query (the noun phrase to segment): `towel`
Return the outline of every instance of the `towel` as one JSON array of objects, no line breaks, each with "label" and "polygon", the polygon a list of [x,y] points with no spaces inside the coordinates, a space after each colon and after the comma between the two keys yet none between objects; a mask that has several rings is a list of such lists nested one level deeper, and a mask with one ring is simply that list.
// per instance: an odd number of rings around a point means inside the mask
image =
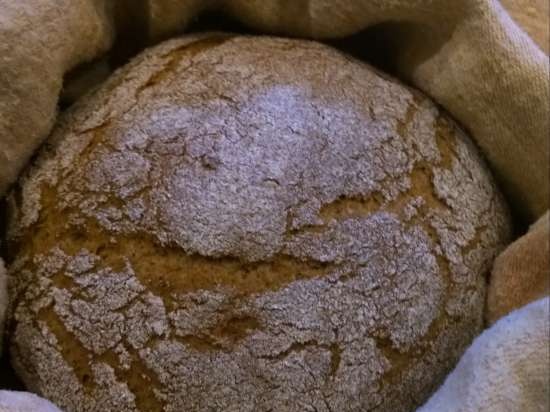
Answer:
[{"label": "towel", "polygon": [[517,23],[529,34],[547,55],[550,50],[550,27],[548,20],[550,17],[550,2],[547,0],[502,0],[503,4]]},{"label": "towel", "polygon": [[511,313],[500,320],[478,337],[462,357],[455,369],[447,378],[444,384],[418,412],[546,412],[550,410],[550,387],[549,382],[550,356],[549,345],[550,319],[549,315],[550,299],[546,297]]},{"label": "towel", "polygon": [[0,390],[0,412],[61,412],[58,408],[48,401],[30,393],[13,391]]},{"label": "towel", "polygon": [[489,284],[487,310],[487,321],[491,324],[507,313],[537,299],[547,296],[550,292],[550,216],[548,212],[529,228],[529,232],[517,240],[498,256],[494,263]]},{"label": "towel", "polygon": [[111,47],[114,37],[113,16],[107,1],[91,0],[0,0],[0,198],[17,178],[18,174],[53,127],[57,112],[57,105],[65,74],[71,69],[104,53]]},{"label": "towel", "polygon": [[[102,57],[110,50],[123,56],[132,54],[124,40],[137,35],[144,44],[150,44],[184,30],[204,11],[217,10],[261,32],[321,39],[341,38],[366,31],[383,42],[389,69],[396,75],[422,90],[447,109],[469,132],[484,154],[516,213],[530,223],[548,210],[550,195],[549,171],[550,143],[549,139],[550,85],[548,56],[512,19],[497,0],[129,0],[0,0],[0,166],[0,197],[5,193],[53,126],[65,75],[75,67]],[[548,393],[540,390],[540,379],[549,379],[548,362],[540,348],[548,344],[548,333],[542,334],[547,313],[548,298],[505,316],[477,339],[445,383],[422,411],[456,411],[531,411],[548,410]],[[490,284],[488,319],[492,322],[512,309],[549,292],[541,287],[515,288],[544,277],[544,234],[549,230],[537,225],[497,258]],[[518,12],[516,19],[534,33],[542,27],[533,23],[532,5],[541,5],[543,0],[504,0]],[[546,50],[548,35],[537,38]],[[366,38],[363,49],[376,47]],[[3,299],[0,277],[0,319]],[[532,360],[538,356],[538,367]]]}]

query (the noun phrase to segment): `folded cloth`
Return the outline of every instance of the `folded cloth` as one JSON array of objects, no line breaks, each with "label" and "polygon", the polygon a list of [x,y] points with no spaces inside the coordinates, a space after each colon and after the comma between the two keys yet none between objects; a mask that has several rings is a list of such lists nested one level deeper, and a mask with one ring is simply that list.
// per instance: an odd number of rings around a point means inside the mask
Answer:
[{"label": "folded cloth", "polygon": [[34,151],[47,135],[54,124],[57,104],[65,73],[80,63],[90,60],[107,50],[111,45],[114,37],[111,7],[107,6],[109,0],[0,0],[0,198],[13,182]]},{"label": "folded cloth", "polygon": [[548,212],[529,228],[529,232],[517,240],[501,253],[495,261],[491,274],[488,292],[487,314],[486,315],[487,321],[491,324],[514,309],[518,308],[530,302],[548,295],[550,291],[550,216]]},{"label": "folded cloth", "polygon": [[[72,67],[100,56],[112,47],[117,28],[119,38],[126,26],[119,23],[120,7],[139,8],[137,23],[151,40],[155,41],[185,28],[197,14],[207,8],[222,11],[264,32],[315,38],[335,38],[353,34],[369,27],[383,27],[390,59],[397,73],[440,103],[467,128],[485,155],[516,210],[532,221],[549,208],[549,174],[550,142],[548,138],[550,102],[549,58],[512,20],[497,0],[294,0],[121,0],[114,2],[107,0],[0,0],[0,166],[0,197],[4,193],[52,127],[64,76]],[[548,298],[515,312],[498,322],[477,340],[441,389],[425,407],[424,411],[535,411],[548,409],[547,394],[540,386],[548,382],[547,315]],[[503,255],[495,266],[490,319],[495,319],[510,309],[540,294],[525,285],[532,279],[541,279],[537,271],[544,263],[533,264],[527,271],[518,256],[527,254],[528,245],[543,245],[536,225],[519,246],[512,244],[508,257]],[[525,288],[525,296],[518,297],[504,287],[511,278]],[[498,308],[499,299],[507,305],[503,308]]]},{"label": "folded cloth", "polygon": [[24,392],[10,391],[0,390],[0,412],[61,412],[58,408],[48,401],[30,393]]},{"label": "folded cloth", "polygon": [[550,410],[550,357],[549,344],[550,322],[549,313],[550,299],[546,297],[511,313],[497,322],[476,339],[463,356],[453,372],[448,376],[444,384],[418,412],[546,412]]},{"label": "folded cloth", "polygon": [[261,31],[314,38],[328,38],[349,35],[375,25],[387,25],[389,55],[399,73],[442,105],[469,130],[487,158],[510,200],[524,216],[533,221],[549,207],[550,187],[548,175],[549,143],[548,139],[550,100],[549,62],[547,56],[512,20],[497,0],[393,0],[295,0],[148,0],[111,2],[106,0],[0,0],[0,118],[0,196],[15,179],[19,171],[51,128],[64,73],[77,64],[97,56],[110,47],[114,37],[116,15],[123,15],[125,6],[141,19],[142,29],[153,40],[167,36],[189,24],[193,17],[207,7],[222,11]]},{"label": "folded cloth", "polygon": [[547,0],[502,0],[503,4],[513,17],[548,55],[550,48],[550,25],[547,23],[550,16],[550,2]]}]

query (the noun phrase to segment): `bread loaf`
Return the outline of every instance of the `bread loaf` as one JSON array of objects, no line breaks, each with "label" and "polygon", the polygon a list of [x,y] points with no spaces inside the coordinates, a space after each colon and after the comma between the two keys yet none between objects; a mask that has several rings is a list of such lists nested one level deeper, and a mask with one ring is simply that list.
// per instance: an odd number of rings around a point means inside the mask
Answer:
[{"label": "bread loaf", "polygon": [[10,275],[13,280],[9,333],[13,365],[30,389],[50,399],[65,411],[412,411],[434,390],[481,327],[486,273],[495,255],[509,239],[510,223],[506,207],[477,151],[459,128],[428,99],[365,65],[319,43],[275,38],[205,34],[171,40],[141,54],[92,95],[77,103],[61,120],[47,145],[12,195],[9,231]]}]

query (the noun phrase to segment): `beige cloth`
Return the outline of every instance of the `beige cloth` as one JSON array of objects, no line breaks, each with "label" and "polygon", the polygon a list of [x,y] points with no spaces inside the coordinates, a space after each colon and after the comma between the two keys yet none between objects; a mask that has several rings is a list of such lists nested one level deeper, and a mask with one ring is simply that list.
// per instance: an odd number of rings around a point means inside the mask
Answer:
[{"label": "beige cloth", "polygon": [[67,71],[78,64],[93,58],[110,47],[114,35],[110,16],[112,13],[98,0],[0,0],[0,197],[15,179],[36,148],[48,134],[55,120],[58,97],[62,87],[63,77]]},{"label": "beige cloth", "polygon": [[550,298],[544,298],[515,311],[503,318],[477,338],[461,359],[454,371],[448,376],[444,384],[418,412],[546,412],[550,410],[550,390],[549,379],[550,357],[549,344],[550,322],[549,312]]},{"label": "beige cloth", "polygon": [[531,227],[528,233],[516,241],[498,256],[494,264],[489,285],[487,311],[487,320],[491,324],[514,309],[518,308],[530,302],[548,295],[550,291],[550,217],[548,212]]},{"label": "beige cloth", "polygon": [[[497,0],[175,0],[17,0],[0,0],[0,154],[0,196],[4,193],[52,127],[64,74],[76,65],[99,56],[113,45],[116,15],[124,14],[124,7],[130,7],[150,39],[157,40],[185,28],[199,12],[207,8],[220,10],[263,32],[321,38],[345,36],[376,25],[383,28],[391,62],[397,73],[434,98],[467,128],[487,158],[510,200],[519,212],[532,221],[549,207],[549,140],[550,85],[548,56],[512,21]],[[540,304],[515,313],[498,322],[475,343],[456,370],[461,371],[469,362],[473,376],[456,371],[428,405],[437,405],[438,399],[454,399],[458,404],[457,393],[475,399],[498,400],[501,410],[538,410],[546,405],[547,398],[532,398],[543,393],[529,390],[532,383],[515,377],[532,373],[533,361],[523,361],[525,352],[540,352],[540,340],[532,340],[529,333],[523,341],[518,333],[540,323]],[[485,386],[472,385],[482,372],[475,362],[483,361],[500,366],[494,370],[505,376],[499,381],[486,376]],[[532,409],[515,408],[513,400],[528,398]],[[501,313],[537,295],[532,294],[507,306]],[[509,273],[524,278],[523,267]],[[491,339],[500,343],[495,347],[488,344]],[[505,395],[509,391],[513,391],[512,402]],[[518,330],[498,325],[516,325]],[[548,377],[548,370],[536,372]],[[444,411],[478,409],[438,409]],[[123,26],[118,23],[120,37]],[[521,315],[531,320],[522,321]]]},{"label": "beige cloth", "polygon": [[9,391],[0,390],[0,412],[61,412],[58,408],[48,401],[41,398],[33,394],[25,392]]},{"label": "beige cloth", "polygon": [[549,22],[550,16],[550,0],[502,0],[503,4],[515,20],[535,41],[548,55],[550,49],[550,26]]}]

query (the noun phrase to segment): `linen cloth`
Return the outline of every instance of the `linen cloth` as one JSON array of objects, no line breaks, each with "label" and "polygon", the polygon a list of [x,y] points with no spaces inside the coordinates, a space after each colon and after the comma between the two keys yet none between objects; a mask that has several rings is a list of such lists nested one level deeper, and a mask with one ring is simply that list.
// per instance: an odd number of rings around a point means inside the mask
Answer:
[{"label": "linen cloth", "polygon": [[30,393],[14,391],[8,391],[0,390],[0,412],[61,412],[58,408],[48,401]]},{"label": "linen cloth", "polygon": [[550,355],[548,340],[550,329],[549,307],[550,299],[546,297],[511,313],[497,322],[477,338],[462,357],[454,371],[448,376],[444,384],[418,412],[547,412],[550,408],[550,390],[548,370]]},{"label": "linen cloth", "polygon": [[548,295],[550,291],[550,216],[548,212],[530,227],[529,232],[517,240],[498,256],[494,263],[489,284],[486,320],[491,324],[514,309],[518,308],[530,302]]},{"label": "linen cloth", "polygon": [[[343,37],[372,27],[383,30],[392,69],[401,77],[426,93],[443,106],[467,129],[482,151],[516,212],[531,222],[548,210],[550,189],[549,176],[550,141],[549,137],[550,87],[548,55],[511,19],[498,0],[97,0],[0,0],[0,180],[1,198],[53,126],[65,74],[78,65],[103,55],[130,29],[143,34],[145,41],[154,42],[184,30],[199,13],[207,9],[221,11],[262,32],[320,39]],[[472,409],[438,409],[442,411],[468,410],[523,411],[549,410],[548,393],[529,391],[537,383],[532,372],[533,363],[520,357],[530,348],[537,354],[548,342],[548,334],[535,333],[534,325],[543,326],[544,305],[537,303],[505,317],[477,340],[445,384],[422,411],[429,411],[443,399],[454,399],[457,408],[463,396],[487,400],[493,409],[482,409],[483,402],[469,404]],[[530,266],[518,263],[535,259],[526,251],[543,248],[549,230],[547,225],[541,229],[534,229],[497,260],[490,289],[488,318],[493,321],[511,309],[548,292],[536,288],[519,297],[507,295],[504,289],[513,290],[514,281],[520,284],[545,275],[533,275]],[[484,364],[471,359],[489,359],[502,367],[495,369],[501,380],[483,375]],[[548,362],[541,358],[536,376],[549,376]],[[119,17],[129,11],[138,19],[128,26]],[[475,376],[485,379],[483,385],[471,385]],[[532,267],[544,268],[545,262],[538,260]],[[5,301],[0,283],[0,309]],[[515,393],[512,402],[504,393]],[[529,399],[528,403],[514,402],[524,398]],[[527,0],[504,0],[508,3]]]}]

